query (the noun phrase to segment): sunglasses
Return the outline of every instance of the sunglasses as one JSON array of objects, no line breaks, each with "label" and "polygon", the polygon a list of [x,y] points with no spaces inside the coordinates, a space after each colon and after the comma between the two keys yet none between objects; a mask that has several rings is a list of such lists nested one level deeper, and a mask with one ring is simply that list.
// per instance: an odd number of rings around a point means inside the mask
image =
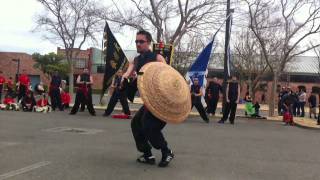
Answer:
[{"label": "sunglasses", "polygon": [[136,40],[135,43],[138,44],[143,44],[148,41],[140,40]]}]

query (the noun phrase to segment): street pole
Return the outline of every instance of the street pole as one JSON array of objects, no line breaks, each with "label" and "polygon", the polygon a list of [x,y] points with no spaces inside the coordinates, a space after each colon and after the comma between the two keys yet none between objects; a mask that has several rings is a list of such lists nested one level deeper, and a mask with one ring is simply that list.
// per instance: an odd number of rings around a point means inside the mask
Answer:
[{"label": "street pole", "polygon": [[20,71],[20,59],[12,59],[12,61],[17,62],[17,70],[15,78],[15,81],[18,82],[19,75]]},{"label": "street pole", "polygon": [[225,40],[225,44],[224,61],[224,71],[223,88],[223,108],[222,113],[224,110],[224,109],[226,102],[226,91],[227,87],[228,73],[228,50],[230,38],[230,33],[229,35],[230,29],[230,23],[231,19],[230,15],[232,11],[231,12],[230,5],[230,0],[227,0],[227,10],[226,15],[227,19],[226,23]]}]

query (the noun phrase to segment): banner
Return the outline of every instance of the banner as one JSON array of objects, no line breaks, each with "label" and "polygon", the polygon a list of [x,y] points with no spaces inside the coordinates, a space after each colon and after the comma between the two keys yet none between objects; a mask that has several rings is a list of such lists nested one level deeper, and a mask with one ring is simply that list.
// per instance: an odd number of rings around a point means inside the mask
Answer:
[{"label": "banner", "polygon": [[164,44],[161,42],[159,43],[154,43],[153,46],[153,52],[158,53],[156,54],[161,54],[165,59],[168,65],[171,65],[172,61],[173,54],[174,50],[173,45],[169,44]]},{"label": "banner", "polygon": [[115,74],[119,69],[123,69],[127,67],[129,62],[122,49],[111,31],[107,22],[106,23],[104,30],[104,36],[103,34],[104,41],[103,46],[104,46],[103,50],[105,63],[105,68],[103,84],[102,92],[101,96],[102,98],[104,94],[107,89],[110,85],[112,81],[112,79]]},{"label": "banner", "polygon": [[187,78],[188,76],[193,84],[193,78],[198,78],[200,87],[201,86],[203,86],[208,64],[213,46],[214,40],[212,40],[203,50],[199,55],[195,61],[192,65],[190,69],[187,74]]}]

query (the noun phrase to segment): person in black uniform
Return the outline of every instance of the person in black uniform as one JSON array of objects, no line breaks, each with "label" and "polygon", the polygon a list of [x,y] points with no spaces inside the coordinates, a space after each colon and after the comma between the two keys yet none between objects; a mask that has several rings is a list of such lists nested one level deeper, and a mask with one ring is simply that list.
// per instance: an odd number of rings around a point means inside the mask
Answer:
[{"label": "person in black uniform", "polygon": [[109,102],[106,110],[105,111],[104,116],[109,116],[112,112],[118,101],[119,99],[122,106],[123,110],[126,115],[130,115],[130,112],[127,99],[127,95],[125,86],[126,82],[122,82],[122,77],[123,73],[122,70],[118,70],[118,71],[113,80],[111,84],[111,88],[114,88],[114,90]]},{"label": "person in black uniform", "polygon": [[230,82],[228,83],[226,91],[226,106],[224,110],[222,119],[218,122],[220,123],[224,123],[228,118],[229,116],[229,120],[231,124],[234,124],[235,116],[236,115],[237,103],[239,102],[240,92],[240,86],[235,75],[232,75],[232,78]]},{"label": "person in black uniform", "polygon": [[50,91],[49,91],[51,102],[53,112],[58,107],[60,111],[63,111],[63,106],[62,106],[60,90],[61,82],[61,78],[58,73],[59,72],[54,72],[54,74],[52,76],[50,86]]},{"label": "person in black uniform", "polygon": [[193,84],[191,86],[190,93],[191,91],[192,105],[191,109],[192,108],[195,106],[197,110],[202,118],[206,123],[209,123],[209,120],[206,113],[201,101],[202,93],[202,88],[199,84],[199,82],[198,78],[193,78]]},{"label": "person in black uniform", "polygon": [[77,77],[77,83],[79,86],[76,95],[75,103],[70,113],[70,115],[73,115],[77,113],[79,109],[80,104],[85,101],[85,105],[86,105],[89,112],[92,116],[94,116],[96,115],[95,111],[93,107],[92,100],[92,91],[91,86],[93,83],[93,79],[91,75],[89,73],[88,69],[84,68],[83,73]]},{"label": "person in black uniform", "polygon": [[[153,156],[151,150],[153,146],[156,149],[160,149],[162,153],[162,158],[158,166],[161,167],[166,167],[171,161],[174,157],[173,151],[168,148],[167,142],[165,139],[161,131],[166,125],[166,123],[156,117],[144,106],[142,106],[132,119],[131,123],[131,127],[133,135],[138,151],[144,153],[136,161],[140,163],[151,164],[155,164],[155,157]],[[132,75],[136,71],[138,75],[140,70],[142,66],[150,62],[154,62],[156,61],[166,63],[165,59],[161,55],[151,52],[150,45],[152,41],[152,37],[150,33],[146,31],[142,30],[137,32],[136,39],[136,43],[137,51],[140,55],[135,58],[133,62],[130,62],[127,71],[123,76],[123,79],[126,79]]]},{"label": "person in black uniform", "polygon": [[207,85],[206,90],[207,108],[207,113],[214,116],[216,111],[217,106],[219,99],[220,96],[219,95],[220,91],[222,94],[222,86],[218,83],[218,79],[215,77],[214,77],[212,82],[209,82]]}]

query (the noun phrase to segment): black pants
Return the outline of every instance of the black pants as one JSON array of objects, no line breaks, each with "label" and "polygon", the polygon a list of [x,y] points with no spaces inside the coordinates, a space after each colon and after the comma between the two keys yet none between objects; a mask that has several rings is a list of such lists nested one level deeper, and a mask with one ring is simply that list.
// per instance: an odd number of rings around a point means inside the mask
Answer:
[{"label": "black pants", "polygon": [[27,86],[23,85],[20,85],[19,87],[18,102],[24,97],[26,96],[27,90]]},{"label": "black pants", "polygon": [[226,121],[228,118],[229,116],[229,119],[230,123],[234,123],[236,112],[237,107],[237,103],[235,102],[228,102],[230,103],[226,103],[225,108],[223,112],[223,116],[221,120],[224,121]]},{"label": "black pants", "polygon": [[87,96],[85,96],[85,94],[81,91],[77,91],[75,101],[75,103],[70,113],[72,114],[76,114],[78,112],[80,104],[83,102],[84,102],[87,107],[88,110],[91,115],[95,115],[95,111],[92,103],[92,94],[90,89],[87,94]]},{"label": "black pants", "polygon": [[282,115],[282,103],[280,99],[278,102],[278,115]]},{"label": "black pants", "polygon": [[63,109],[62,103],[61,100],[60,89],[58,88],[53,88],[51,91],[50,97],[51,99],[51,105],[53,110],[55,110],[57,108],[62,111]]},{"label": "black pants", "polygon": [[112,95],[109,102],[106,111],[105,109],[105,114],[108,115],[110,115],[113,111],[118,101],[119,99],[122,106],[123,110],[123,111],[126,115],[130,115],[130,112],[127,99],[126,92],[115,91]]},{"label": "black pants", "polygon": [[86,108],[85,101],[83,101],[80,106],[80,111],[83,112],[85,111],[85,106]]},{"label": "black pants", "polygon": [[208,121],[208,118],[204,108],[201,102],[201,99],[193,99],[192,101],[192,105],[191,109],[195,106],[200,115],[203,120]]},{"label": "black pants", "polygon": [[[297,113],[299,115],[302,117],[306,116],[305,115],[305,106],[306,102],[297,102],[299,103],[299,107]],[[301,114],[300,112],[301,109]]]},{"label": "black pants", "polygon": [[149,111],[143,106],[142,106],[137,113],[136,113],[131,122],[131,127],[133,135],[138,151],[139,151],[145,154],[151,155],[151,148],[153,147],[156,149],[161,149],[162,153],[168,152],[169,150],[167,146],[167,143],[161,131],[165,127],[166,123],[162,121],[157,118]]},{"label": "black pants", "polygon": [[218,102],[218,99],[216,98],[210,98],[212,99],[208,99],[208,103],[207,104],[208,106],[207,113],[215,114]]}]

